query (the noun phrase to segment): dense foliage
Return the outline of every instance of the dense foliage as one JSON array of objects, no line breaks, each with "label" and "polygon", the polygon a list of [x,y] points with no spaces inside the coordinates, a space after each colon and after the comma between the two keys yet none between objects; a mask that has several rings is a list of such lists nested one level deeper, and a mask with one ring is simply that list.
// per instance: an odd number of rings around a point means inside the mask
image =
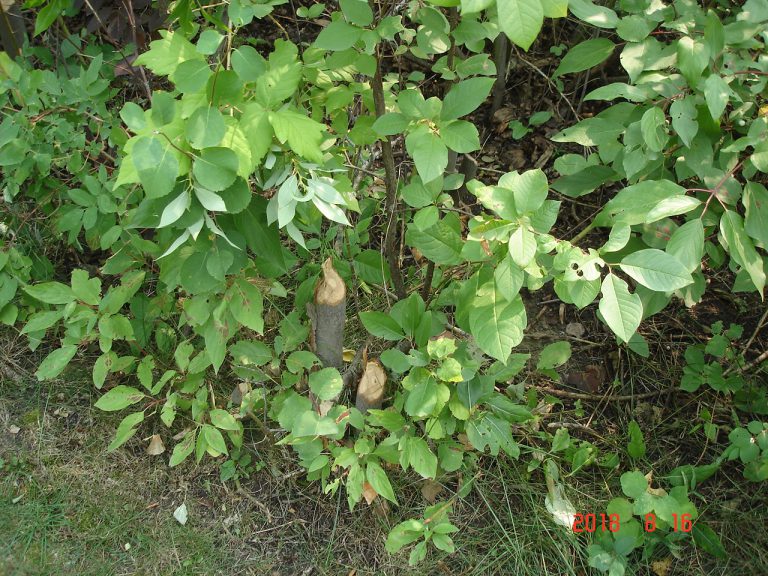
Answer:
[{"label": "dense foliage", "polygon": [[[697,544],[715,555],[725,554],[713,530],[699,521],[689,492],[728,459],[741,458],[748,481],[768,480],[768,424],[749,418],[768,414],[767,391],[741,372],[746,360],[728,345],[741,334],[718,326],[709,345],[690,347],[682,389],[691,393],[703,385],[730,396],[745,416],[719,461],[666,472],[665,488],[651,486],[645,471],[634,470],[646,451],[639,425],[630,428],[629,454],[600,453],[592,443],[539,429],[535,398],[506,387],[530,360],[516,350],[529,323],[522,294],[552,285],[560,301],[582,309],[593,304],[620,346],[646,357],[650,348],[637,328],[676,299],[691,307],[703,298],[709,271],[727,267],[734,275],[733,291],[765,292],[768,237],[768,110],[764,102],[768,63],[764,48],[768,6],[753,0],[736,10],[719,3],[618,1],[612,9],[584,0],[433,0],[398,4],[347,0],[299,9],[299,18],[327,18],[312,43],[277,39],[269,46],[238,32],[284,3],[234,0],[197,17],[197,2],[174,2],[169,26],[134,63],[155,74],[151,101],[126,101],[117,115],[109,63],[121,60],[110,48],[74,43],[61,61],[39,47],[17,62],[0,53],[0,102],[7,113],[0,127],[0,160],[4,209],[0,260],[0,321],[25,333],[32,349],[57,341],[35,373],[40,380],[56,379],[77,355],[94,356],[92,375],[103,411],[127,411],[108,449],[118,449],[150,418],[158,417],[176,435],[170,465],[228,454],[227,478],[235,478],[248,417],[262,434],[265,416],[279,425],[279,443],[291,445],[308,476],[331,494],[343,487],[350,507],[376,496],[398,503],[389,478],[395,467],[429,479],[463,473],[461,497],[471,490],[480,455],[529,459],[529,472],[540,468],[548,479],[547,505],[560,523],[571,527],[574,511],[564,495],[559,467],[621,469],[621,493],[604,512],[620,516],[620,530],[602,532],[589,549],[592,567],[622,575],[634,549],[675,548],[692,533]],[[495,181],[464,180],[456,156],[480,150],[477,112],[506,70],[497,70],[488,48],[501,35],[527,51],[548,19],[564,18],[570,11],[590,37],[569,47],[549,81],[560,91],[564,78],[602,65],[618,55],[623,77],[587,93],[583,100],[600,102],[599,111],[551,137],[563,146],[551,183],[542,169],[504,173]],[[323,262],[328,256],[349,286],[377,287],[395,302],[385,309],[359,313],[359,320],[372,337],[388,342],[380,358],[392,382],[382,409],[358,410],[338,368],[324,367],[309,349],[306,311]],[[452,552],[451,498],[393,529],[386,543],[392,553],[412,543],[411,564],[424,559],[429,545]],[[579,234],[567,239],[554,234],[563,198],[580,198],[609,185],[616,191]],[[534,369],[549,376],[571,355],[568,342],[545,347]],[[43,242],[66,246],[76,260],[66,279],[41,249]],[[241,381],[236,405],[214,395],[214,374]],[[388,63],[403,54],[430,63],[431,71],[402,75]],[[35,32],[44,32],[69,3],[56,1],[42,7]],[[392,167],[393,145],[402,148],[413,171],[400,179]],[[419,259],[402,259],[397,245],[402,241]],[[466,212],[459,190],[469,192],[474,210]],[[694,522],[687,531],[676,524],[683,514]],[[642,529],[652,513],[659,530]]]}]

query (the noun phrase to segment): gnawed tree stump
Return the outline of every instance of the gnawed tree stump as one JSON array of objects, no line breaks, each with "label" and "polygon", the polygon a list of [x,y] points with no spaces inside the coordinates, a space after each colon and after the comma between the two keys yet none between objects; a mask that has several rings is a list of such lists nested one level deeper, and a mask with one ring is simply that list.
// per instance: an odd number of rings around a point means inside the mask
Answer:
[{"label": "gnawed tree stump", "polygon": [[[343,366],[343,354],[344,326],[346,318],[346,287],[343,280],[334,269],[332,259],[328,258],[322,265],[322,274],[315,288],[314,301],[306,306],[311,322],[310,347],[320,360],[324,368],[333,367],[340,370]],[[312,399],[322,415],[326,414],[334,404],[336,399],[326,400],[318,404],[317,399],[310,393]]]},{"label": "gnawed tree stump", "polygon": [[364,414],[370,409],[379,409],[382,404],[387,378],[385,371],[379,362],[374,360],[366,363],[365,369],[358,386],[356,398],[356,406],[358,410]]}]

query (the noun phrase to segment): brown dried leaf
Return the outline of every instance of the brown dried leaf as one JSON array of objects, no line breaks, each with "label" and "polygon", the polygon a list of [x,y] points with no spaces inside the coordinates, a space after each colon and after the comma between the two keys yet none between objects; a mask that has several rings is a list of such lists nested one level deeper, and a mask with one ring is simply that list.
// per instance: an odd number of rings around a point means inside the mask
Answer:
[{"label": "brown dried leaf", "polygon": [[607,374],[604,368],[599,365],[587,365],[583,371],[570,372],[566,378],[566,383],[571,386],[579,389],[587,393],[593,394],[597,393],[602,384],[607,378]]},{"label": "brown dried leaf", "polygon": [[21,429],[18,426],[14,425],[10,425],[8,429],[8,432],[9,430],[10,434],[15,435],[19,433]]},{"label": "brown dried leaf", "polygon": [[425,500],[431,504],[435,503],[439,494],[443,491],[443,487],[441,483],[435,481],[430,479],[425,479],[422,484],[421,489],[422,496],[426,499]]},{"label": "brown dried leaf", "polygon": [[583,337],[586,331],[584,327],[581,323],[575,322],[571,322],[566,325],[565,331],[567,335],[574,337],[579,338]]},{"label": "brown dried leaf", "polygon": [[367,362],[357,390],[356,401],[356,407],[364,414],[370,409],[377,409],[381,407],[387,378],[386,373],[382,366],[376,360]]},{"label": "brown dried leaf", "polygon": [[371,505],[378,496],[378,494],[371,484],[366,481],[363,485],[363,489],[362,494],[368,504]]},{"label": "brown dried leaf", "polygon": [[151,437],[150,442],[146,449],[146,453],[151,456],[156,456],[161,454],[165,452],[165,447],[160,435],[156,434]]}]

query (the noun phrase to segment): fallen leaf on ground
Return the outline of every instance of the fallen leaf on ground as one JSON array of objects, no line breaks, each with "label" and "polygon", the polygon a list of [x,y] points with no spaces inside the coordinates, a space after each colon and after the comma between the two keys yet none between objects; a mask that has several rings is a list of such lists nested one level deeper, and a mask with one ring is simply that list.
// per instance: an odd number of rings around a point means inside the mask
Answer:
[{"label": "fallen leaf on ground", "polygon": [[666,576],[671,568],[672,560],[671,556],[664,559],[657,561],[652,561],[651,566],[653,571],[656,576]]},{"label": "fallen leaf on ground", "polygon": [[565,331],[567,335],[574,337],[579,338],[583,337],[586,331],[584,327],[581,323],[575,322],[571,322],[566,325]]},{"label": "fallen leaf on ground", "polygon": [[443,487],[440,483],[430,479],[426,479],[422,484],[421,488],[421,492],[426,501],[432,504],[436,501],[439,494],[443,491]]},{"label": "fallen leaf on ground", "polygon": [[174,518],[182,525],[185,525],[188,519],[188,513],[187,508],[185,503],[182,503],[173,513]]},{"label": "fallen leaf on ground", "polygon": [[21,428],[15,425],[11,425],[9,428],[9,432],[14,435],[18,434],[20,432]]},{"label": "fallen leaf on ground", "polygon": [[146,454],[153,456],[159,455],[165,452],[165,447],[160,435],[156,434],[151,437],[150,442],[146,449]]}]

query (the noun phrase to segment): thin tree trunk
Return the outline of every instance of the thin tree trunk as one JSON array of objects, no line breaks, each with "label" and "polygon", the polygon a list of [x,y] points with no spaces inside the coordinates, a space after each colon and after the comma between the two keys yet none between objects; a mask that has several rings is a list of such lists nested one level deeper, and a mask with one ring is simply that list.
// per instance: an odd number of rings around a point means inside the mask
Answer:
[{"label": "thin tree trunk", "polygon": [[493,87],[493,98],[492,107],[490,113],[490,118],[503,106],[506,89],[506,77],[508,64],[509,46],[508,40],[505,34],[500,33],[494,42],[494,59],[497,70],[497,74],[496,81]]},{"label": "thin tree trunk", "polygon": [[343,366],[343,356],[344,326],[346,318],[346,287],[343,280],[334,269],[332,259],[328,258],[322,265],[322,275],[316,286],[313,305],[308,305],[308,311],[312,324],[312,332],[311,345],[324,367],[334,367],[340,370]]},{"label": "thin tree trunk", "polygon": [[26,37],[26,32],[23,19],[21,15],[18,3],[13,0],[0,0],[0,47],[12,57],[20,56]]}]

